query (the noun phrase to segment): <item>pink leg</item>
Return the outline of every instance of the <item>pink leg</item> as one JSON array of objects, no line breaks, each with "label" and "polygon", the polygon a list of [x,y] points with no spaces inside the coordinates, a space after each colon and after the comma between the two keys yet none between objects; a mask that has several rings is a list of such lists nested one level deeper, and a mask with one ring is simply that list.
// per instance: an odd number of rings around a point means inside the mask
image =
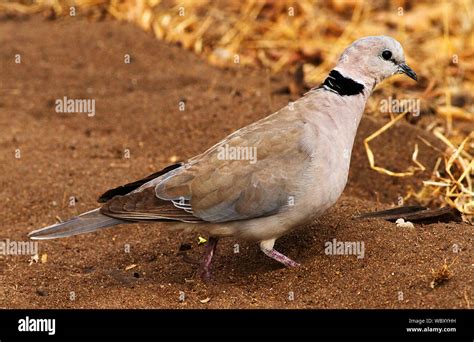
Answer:
[{"label": "pink leg", "polygon": [[273,249],[269,249],[261,248],[261,249],[266,255],[275,260],[281,263],[287,267],[296,267],[300,265],[294,261],[281,253],[272,248]]},{"label": "pink leg", "polygon": [[201,278],[204,282],[209,282],[211,277],[211,264],[213,256],[215,252],[218,240],[218,238],[212,237],[210,237],[205,247],[205,251],[201,262],[198,271],[198,273]]}]

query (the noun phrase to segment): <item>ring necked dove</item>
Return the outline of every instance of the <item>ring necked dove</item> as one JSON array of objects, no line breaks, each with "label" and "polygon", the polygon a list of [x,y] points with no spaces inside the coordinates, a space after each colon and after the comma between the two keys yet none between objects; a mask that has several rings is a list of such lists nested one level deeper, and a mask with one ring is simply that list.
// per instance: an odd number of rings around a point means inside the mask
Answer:
[{"label": "ring necked dove", "polygon": [[29,237],[36,240],[58,238],[89,232],[116,225],[137,222],[163,222],[172,229],[193,230],[209,234],[210,238],[200,268],[200,276],[207,280],[210,275],[210,266],[218,238],[231,236],[259,242],[261,250],[268,256],[289,267],[299,265],[273,248],[276,239],[319,216],[338,200],[347,182],[351,153],[356,133],[367,100],[376,85],[392,75],[403,73],[416,80],[416,75],[405,62],[403,50],[399,42],[388,36],[372,36],[357,40],[343,52],[336,66],[320,86],[311,90],[301,98],[267,117],[236,131],[203,153],[184,162],[172,165],[141,180],[112,189],[100,196],[101,207],[60,223],[31,232]]}]

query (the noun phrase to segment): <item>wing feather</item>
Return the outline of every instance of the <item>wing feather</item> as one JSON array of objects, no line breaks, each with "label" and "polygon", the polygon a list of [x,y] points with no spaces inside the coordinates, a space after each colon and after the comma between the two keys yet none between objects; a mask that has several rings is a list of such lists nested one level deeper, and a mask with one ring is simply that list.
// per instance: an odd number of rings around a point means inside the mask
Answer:
[{"label": "wing feather", "polygon": [[[214,222],[221,222],[247,219],[272,215],[287,207],[289,198],[297,188],[298,181],[307,169],[311,159],[310,153],[305,150],[302,141],[304,134],[304,122],[288,115],[275,120],[271,116],[255,124],[247,127],[238,134],[234,134],[201,155],[190,160],[179,172],[156,185],[156,194],[159,199],[177,201],[181,198],[190,199],[193,214],[205,221]],[[221,157],[225,148],[229,150],[246,149],[254,149],[256,153],[256,161]]]}]

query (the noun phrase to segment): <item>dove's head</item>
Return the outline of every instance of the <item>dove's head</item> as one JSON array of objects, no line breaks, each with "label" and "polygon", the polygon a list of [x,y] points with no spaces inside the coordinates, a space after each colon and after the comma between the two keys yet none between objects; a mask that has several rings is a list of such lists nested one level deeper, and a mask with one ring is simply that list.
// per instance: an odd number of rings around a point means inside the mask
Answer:
[{"label": "dove's head", "polygon": [[395,74],[405,74],[412,79],[417,80],[415,72],[406,64],[403,49],[400,43],[396,40],[387,36],[369,36],[357,40],[343,52],[335,69],[343,75],[352,79],[357,82],[373,86],[385,79]]}]

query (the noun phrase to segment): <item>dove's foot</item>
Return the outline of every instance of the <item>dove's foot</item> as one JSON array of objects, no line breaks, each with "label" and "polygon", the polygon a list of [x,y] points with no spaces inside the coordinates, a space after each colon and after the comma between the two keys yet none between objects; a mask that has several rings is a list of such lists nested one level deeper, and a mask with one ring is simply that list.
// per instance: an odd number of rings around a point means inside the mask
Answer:
[{"label": "dove's foot", "polygon": [[268,241],[263,241],[260,243],[260,247],[263,252],[264,253],[269,257],[279,262],[287,267],[295,267],[299,266],[299,264],[273,248],[275,240],[266,240]]},{"label": "dove's foot", "polygon": [[201,278],[204,282],[209,282],[211,279],[211,264],[213,256],[215,252],[218,240],[218,238],[212,237],[210,237],[205,247],[205,252],[204,254],[198,270],[198,273]]}]

